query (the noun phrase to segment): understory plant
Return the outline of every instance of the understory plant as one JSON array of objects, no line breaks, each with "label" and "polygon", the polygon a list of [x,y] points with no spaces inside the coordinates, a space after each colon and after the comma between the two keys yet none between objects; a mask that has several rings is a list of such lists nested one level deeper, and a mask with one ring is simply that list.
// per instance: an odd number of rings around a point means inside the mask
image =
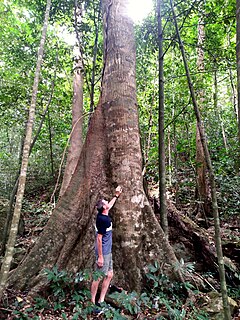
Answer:
[{"label": "understory plant", "polygon": [[[189,303],[188,305],[184,304],[186,300],[185,290],[183,284],[171,281],[167,276],[162,273],[159,265],[156,261],[153,265],[149,265],[146,277],[145,290],[141,293],[123,291],[110,294],[109,297],[114,303],[110,306],[103,307],[104,319],[122,320],[127,319],[134,319],[141,315],[146,319],[157,316],[157,319],[170,319],[179,320],[184,319],[205,320],[209,319],[204,312],[199,311],[193,304]],[[95,307],[90,301],[90,282],[94,279],[105,276],[102,273],[97,271],[93,273],[87,270],[73,274],[55,267],[44,271],[49,283],[48,290],[42,293],[31,302],[24,298],[17,297],[14,306],[13,314],[15,315],[15,319],[30,320],[47,319],[53,315],[62,319],[69,319],[73,320],[82,319],[89,319]]]}]

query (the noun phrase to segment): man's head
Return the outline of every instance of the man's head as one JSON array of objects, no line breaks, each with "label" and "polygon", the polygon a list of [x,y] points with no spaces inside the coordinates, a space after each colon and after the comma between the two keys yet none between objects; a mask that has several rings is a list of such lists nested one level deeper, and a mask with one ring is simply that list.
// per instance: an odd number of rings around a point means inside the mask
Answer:
[{"label": "man's head", "polygon": [[109,205],[107,200],[103,199],[102,199],[98,201],[97,204],[97,209],[99,213],[101,213],[105,210],[109,208]]}]

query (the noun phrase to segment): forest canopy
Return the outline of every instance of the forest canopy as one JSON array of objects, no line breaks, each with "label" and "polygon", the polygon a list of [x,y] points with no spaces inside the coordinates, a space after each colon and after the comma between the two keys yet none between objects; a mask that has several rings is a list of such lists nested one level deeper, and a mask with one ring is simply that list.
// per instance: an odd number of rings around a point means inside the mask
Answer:
[{"label": "forest canopy", "polygon": [[[192,76],[198,91],[204,86],[205,94],[202,115],[205,123],[216,172],[222,174],[234,172],[235,158],[237,146],[237,113],[236,96],[235,5],[234,1],[221,3],[207,2],[203,10],[200,3],[182,2],[178,7],[178,18]],[[3,195],[9,195],[18,165],[18,159],[33,79],[43,15],[45,6],[38,1],[34,2],[21,1],[13,3],[6,1],[1,4],[1,25],[1,136],[1,189]],[[61,2],[61,7],[57,1],[52,3],[51,18],[41,74],[37,112],[34,127],[36,131],[44,109],[51,94],[51,84],[54,79],[54,91],[49,110],[50,127],[44,122],[43,126],[31,155],[28,177],[40,185],[51,180],[58,170],[64,148],[71,129],[72,73],[72,64],[73,54],[72,47],[67,43],[70,37],[74,40],[74,35],[71,6],[69,2]],[[195,160],[195,127],[193,110],[189,98],[188,88],[180,52],[177,45],[169,7],[167,3],[163,6],[164,32],[165,113],[165,122],[172,144],[176,138],[175,147],[177,151],[171,150],[173,158],[184,153],[194,164]],[[157,150],[157,110],[158,106],[157,93],[157,61],[158,57],[156,21],[154,11],[148,18],[136,26],[137,56],[137,84],[143,152],[148,159],[147,176],[156,183],[158,155]],[[84,15],[82,24],[79,28],[82,33],[82,44],[86,78],[84,100],[84,111],[89,112],[89,88],[92,72],[92,60],[96,26],[99,30],[99,37],[97,45],[97,57],[94,71],[96,80],[95,89],[95,106],[97,102],[100,83],[102,55],[101,22],[96,11],[99,10],[97,1],[90,4],[86,2]],[[200,13],[204,18],[205,33],[204,50],[204,72],[199,72],[196,66],[198,21]],[[52,143],[54,159],[50,156],[50,131],[52,131]],[[169,164],[169,172],[172,171],[173,164]],[[7,163],[11,163],[10,169],[6,169]],[[214,85],[215,74],[218,83]],[[151,143],[147,148],[149,135]],[[215,99],[217,89],[217,107]],[[35,188],[29,184],[27,188]],[[49,148],[42,148],[48,144]]]}]

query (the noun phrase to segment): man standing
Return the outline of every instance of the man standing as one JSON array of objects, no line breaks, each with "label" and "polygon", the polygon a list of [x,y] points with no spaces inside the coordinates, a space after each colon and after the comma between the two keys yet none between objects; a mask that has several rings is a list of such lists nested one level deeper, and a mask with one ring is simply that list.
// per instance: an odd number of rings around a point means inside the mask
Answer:
[{"label": "man standing", "polygon": [[95,246],[96,258],[96,262],[98,270],[103,272],[105,275],[102,285],[99,301],[95,301],[98,288],[101,279],[95,280],[92,282],[91,289],[91,300],[93,303],[98,305],[104,302],[105,296],[113,276],[112,248],[112,223],[111,219],[108,215],[109,211],[113,206],[120,195],[122,191],[122,187],[118,186],[115,192],[115,197],[109,202],[104,199],[98,201],[97,206],[98,213],[96,220],[96,239]]}]

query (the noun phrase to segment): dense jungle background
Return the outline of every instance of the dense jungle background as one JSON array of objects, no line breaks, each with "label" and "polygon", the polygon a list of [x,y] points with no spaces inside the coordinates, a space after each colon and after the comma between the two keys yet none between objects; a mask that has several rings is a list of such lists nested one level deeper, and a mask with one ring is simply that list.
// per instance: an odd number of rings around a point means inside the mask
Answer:
[{"label": "dense jungle background", "polygon": [[[110,305],[98,319],[230,319],[224,315],[215,241],[216,229],[211,178],[194,110],[194,99],[190,87],[194,88],[195,97],[201,117],[213,169],[221,231],[220,235],[224,261],[227,290],[232,319],[240,319],[240,218],[240,1],[207,0],[167,1],[153,1],[152,10],[144,19],[133,22],[136,47],[136,74],[137,102],[142,160],[142,178],[145,192],[157,219],[167,233],[169,241],[178,260],[175,267],[187,281],[183,283],[162,272],[163,261],[149,262],[141,292],[131,288],[118,289],[123,283],[113,282],[106,301]],[[32,119],[32,134],[29,145],[29,154],[24,195],[19,214],[18,229],[9,272],[9,278],[39,240],[59,200],[66,190],[66,173],[73,176],[68,160],[70,154],[79,160],[82,146],[88,134],[91,120],[97,108],[103,90],[107,42],[108,18],[112,4],[127,4],[125,0],[103,1],[105,5],[105,20],[102,13],[102,1],[15,0],[2,0],[0,4],[0,229],[1,252],[0,261],[3,265],[11,223],[14,216],[14,206],[23,158],[29,122],[29,111],[35,106],[35,115]],[[48,285],[29,296],[29,289],[5,285],[0,304],[0,319],[93,319],[93,307],[90,302],[89,286],[93,275],[89,267],[75,272],[61,268],[56,265],[44,268]],[[164,201],[168,219],[167,227],[162,217]],[[70,152],[69,145],[73,146],[77,139],[78,146]],[[80,126],[77,137],[73,133],[73,128]],[[43,44],[43,31],[45,27],[47,36]],[[46,4],[49,9],[49,16],[46,20]],[[186,61],[184,65],[183,48]],[[36,72],[37,62],[40,69]],[[76,106],[82,110],[76,112]],[[111,127],[110,120],[106,125]]]}]

